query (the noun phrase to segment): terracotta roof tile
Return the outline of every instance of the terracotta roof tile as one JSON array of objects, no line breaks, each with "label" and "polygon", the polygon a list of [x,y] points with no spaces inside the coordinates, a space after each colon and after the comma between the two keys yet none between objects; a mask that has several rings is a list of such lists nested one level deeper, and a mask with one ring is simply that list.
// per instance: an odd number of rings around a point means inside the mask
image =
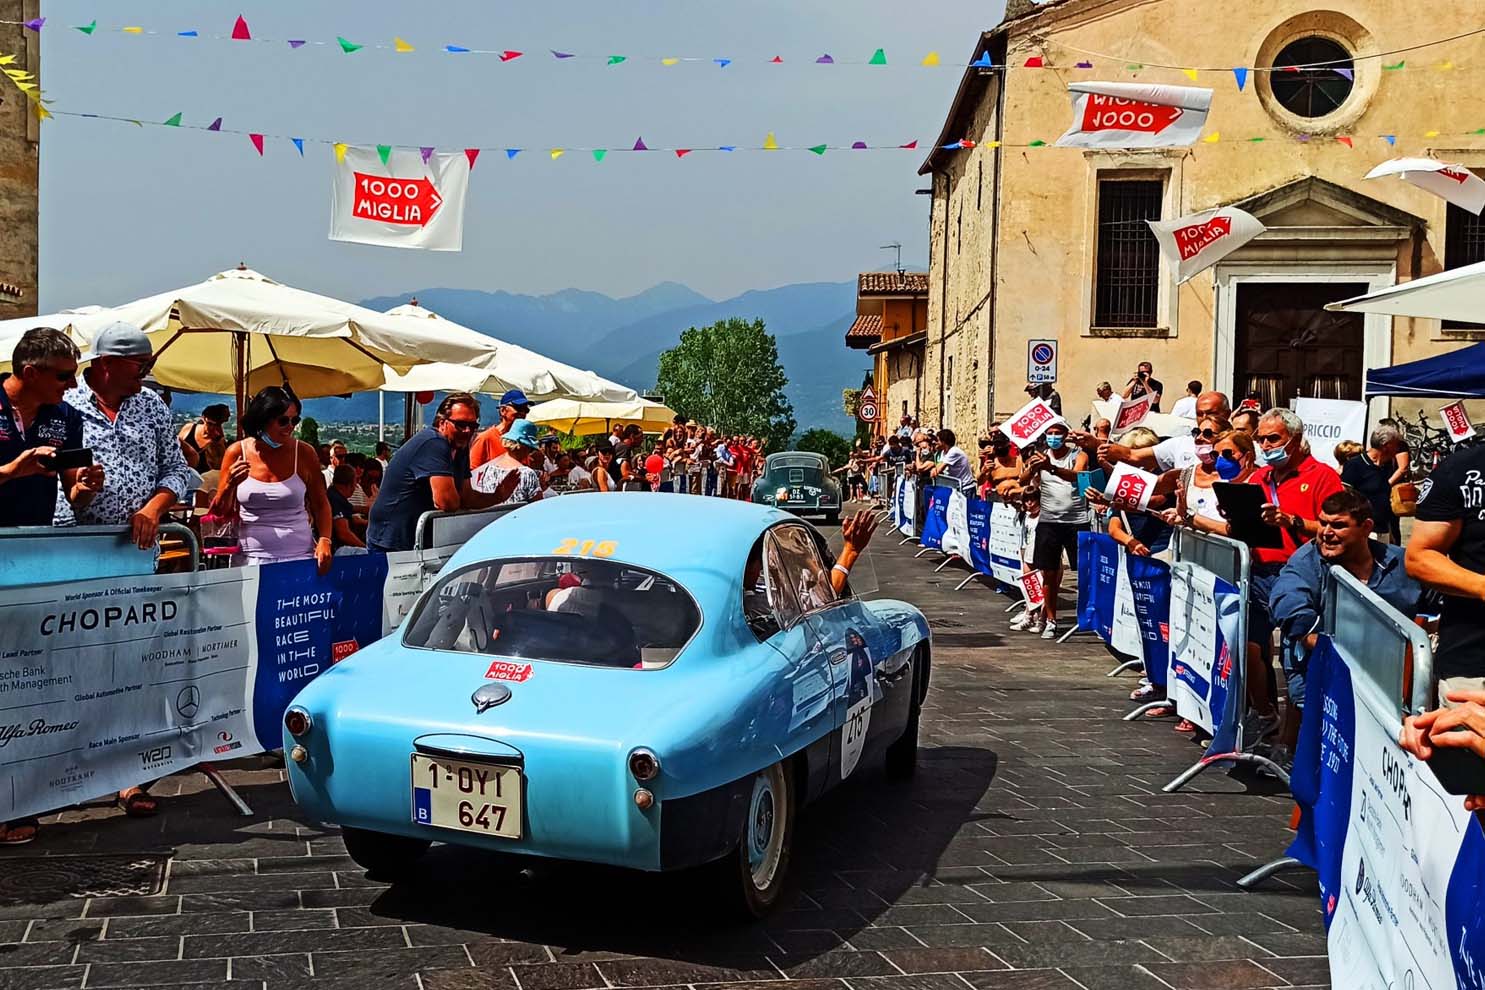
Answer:
[{"label": "terracotta roof tile", "polygon": [[861,273],[858,278],[858,295],[903,294],[928,294],[928,275],[924,273],[888,271],[890,272],[871,272]]},{"label": "terracotta roof tile", "polygon": [[868,346],[875,343],[880,339],[883,323],[881,315],[875,314],[858,315],[846,334],[846,342],[848,346],[855,347]]}]

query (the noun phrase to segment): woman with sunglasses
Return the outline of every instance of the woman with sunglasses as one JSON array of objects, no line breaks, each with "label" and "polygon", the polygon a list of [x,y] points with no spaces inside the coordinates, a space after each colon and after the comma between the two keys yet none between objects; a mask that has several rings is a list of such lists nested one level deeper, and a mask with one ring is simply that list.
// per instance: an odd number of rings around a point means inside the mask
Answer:
[{"label": "woman with sunglasses", "polygon": [[1193,433],[1196,440],[1198,463],[1174,475],[1175,506],[1166,512],[1166,521],[1173,525],[1180,525],[1219,535],[1228,535],[1228,524],[1218,507],[1213,485],[1218,482],[1244,482],[1256,467],[1255,449],[1251,436],[1232,430],[1224,430],[1221,421],[1207,418],[1200,421]]},{"label": "woman with sunglasses", "polygon": [[223,458],[220,485],[211,510],[215,516],[238,519],[238,543],[241,551],[234,563],[259,564],[314,558],[320,574],[328,572],[333,552],[331,510],[324,479],[314,448],[295,436],[300,419],[300,402],[287,388],[274,386],[255,394],[240,422],[246,438],[229,446]]}]

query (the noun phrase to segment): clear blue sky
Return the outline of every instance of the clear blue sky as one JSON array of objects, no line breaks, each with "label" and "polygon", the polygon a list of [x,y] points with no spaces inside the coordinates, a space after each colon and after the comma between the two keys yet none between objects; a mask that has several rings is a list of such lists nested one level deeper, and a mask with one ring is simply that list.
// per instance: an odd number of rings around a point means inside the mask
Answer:
[{"label": "clear blue sky", "polygon": [[[261,160],[244,137],[61,118],[44,124],[41,194],[41,307],[115,303],[202,278],[241,261],[282,280],[356,300],[434,285],[538,293],[574,286],[622,296],[673,279],[714,297],[798,281],[838,280],[891,263],[879,245],[900,239],[907,265],[926,264],[928,198],[914,195],[922,152],[660,156],[612,155],[600,165],[584,154],[549,160],[552,146],[630,147],[641,134],[651,146],[759,144],[769,130],[785,145],[932,142],[961,75],[958,69],[918,67],[928,50],[960,64],[969,58],[978,32],[999,21],[1000,1],[940,0],[921,5],[894,0],[650,0],[625,5],[597,0],[281,3],[180,0],[53,0],[44,5],[43,82],[57,109],[164,120],[179,110],[188,124],[224,117],[226,127],[374,143],[530,148],[514,162],[486,151],[473,175],[460,255],[331,243],[327,235],[333,156],[328,147],[307,145],[303,161],[287,141],[270,141]],[[241,12],[256,36],[388,43],[398,34],[419,48],[415,54],[185,40],[73,31],[86,21],[225,34]],[[452,56],[438,51],[446,43],[525,50],[527,57],[503,66],[493,56]],[[630,55],[625,65],[554,61],[547,48]],[[813,65],[819,53],[865,60],[877,46],[887,49],[887,68]],[[639,55],[732,56],[733,65],[645,63]],[[788,60],[782,67],[760,63],[775,53]]]}]

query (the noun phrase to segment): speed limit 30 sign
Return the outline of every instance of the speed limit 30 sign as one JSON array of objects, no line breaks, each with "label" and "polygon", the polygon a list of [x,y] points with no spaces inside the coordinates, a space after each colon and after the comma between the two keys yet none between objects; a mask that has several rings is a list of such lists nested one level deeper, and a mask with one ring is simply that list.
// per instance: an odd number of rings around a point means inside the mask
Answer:
[{"label": "speed limit 30 sign", "polygon": [[1051,383],[1057,381],[1057,339],[1040,339],[1028,341],[1027,382],[1036,384]]}]

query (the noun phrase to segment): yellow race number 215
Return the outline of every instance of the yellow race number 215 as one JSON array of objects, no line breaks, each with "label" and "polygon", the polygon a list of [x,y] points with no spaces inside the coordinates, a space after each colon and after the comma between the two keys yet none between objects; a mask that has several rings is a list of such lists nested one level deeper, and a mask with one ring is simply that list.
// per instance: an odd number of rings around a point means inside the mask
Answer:
[{"label": "yellow race number 215", "polygon": [[610,540],[596,541],[591,539],[583,540],[576,538],[566,538],[552,552],[557,555],[572,555],[605,558],[612,556],[617,551],[617,541]]}]

